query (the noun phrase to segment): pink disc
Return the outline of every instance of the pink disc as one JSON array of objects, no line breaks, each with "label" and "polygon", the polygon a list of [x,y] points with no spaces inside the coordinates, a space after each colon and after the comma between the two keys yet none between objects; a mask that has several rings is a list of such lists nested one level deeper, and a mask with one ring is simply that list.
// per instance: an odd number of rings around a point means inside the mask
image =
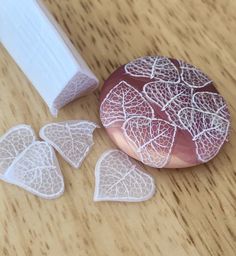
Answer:
[{"label": "pink disc", "polygon": [[132,157],[152,167],[159,168],[180,168],[192,166],[208,161],[216,155],[228,137],[230,121],[230,115],[225,101],[215,88],[212,81],[200,70],[185,62],[164,57],[157,56],[155,57],[145,57],[137,59],[119,68],[106,80],[101,92],[100,118],[109,135],[113,141],[119,148]]}]

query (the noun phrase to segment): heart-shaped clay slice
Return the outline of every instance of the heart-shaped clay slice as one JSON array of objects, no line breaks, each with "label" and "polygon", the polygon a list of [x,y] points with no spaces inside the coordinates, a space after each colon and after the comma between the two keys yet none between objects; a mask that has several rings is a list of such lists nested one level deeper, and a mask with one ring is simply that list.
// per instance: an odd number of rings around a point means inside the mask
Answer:
[{"label": "heart-shaped clay slice", "polygon": [[[117,123],[122,122],[131,117],[138,116],[142,115],[145,111],[145,116],[150,117],[154,117],[154,112],[152,108],[148,102],[143,98],[142,94],[135,89],[127,83],[122,81],[114,87],[107,95],[106,98],[101,105],[100,110],[100,115],[102,122],[105,127],[115,126]],[[121,103],[122,101],[122,107]]]},{"label": "heart-shaped clay slice", "polygon": [[81,164],[89,152],[94,143],[93,142],[93,131],[100,126],[92,122],[84,120],[72,120],[68,121],[48,124],[41,128],[40,133],[41,138],[46,141],[50,144],[60,153],[63,158],[75,168],[79,168]]},{"label": "heart-shaped clay slice", "polygon": [[33,130],[30,126],[23,124],[14,127],[8,130],[0,139],[0,179],[1,179],[5,180],[4,175],[6,171],[18,155],[22,153],[27,147],[35,141],[35,135]]},{"label": "heart-shaped clay slice", "polygon": [[192,88],[199,88],[204,87],[211,83],[212,81],[208,78],[209,77],[202,72],[202,71],[195,67],[183,61],[179,60],[179,64],[181,71],[180,73],[181,79],[185,84]]},{"label": "heart-shaped clay slice", "polygon": [[154,195],[155,191],[155,184],[153,179],[151,176],[144,172],[145,171],[123,152],[119,150],[110,150],[102,154],[96,165],[95,174],[95,186],[94,201],[118,201],[135,202],[144,201],[150,199]]},{"label": "heart-shaped clay slice", "polygon": [[223,118],[227,121],[228,121],[230,117],[229,114],[227,106],[222,96],[217,93],[207,92],[196,92],[193,96],[193,100],[192,98],[193,103],[193,107],[197,108],[195,109],[200,109],[205,112],[209,112],[217,115]]},{"label": "heart-shaped clay slice", "polygon": [[155,78],[154,79],[159,81],[166,82],[178,83],[179,81],[179,75],[177,67],[172,63],[170,59],[160,56],[145,56],[147,57],[139,58],[125,65],[125,71],[132,76],[141,77],[146,77],[151,79]]},{"label": "heart-shaped clay slice", "polygon": [[62,174],[56,157],[53,149],[48,143],[44,142],[35,141],[30,145],[20,154],[16,157],[10,166],[7,170],[4,175],[5,181],[18,186],[36,195],[45,199],[54,199],[62,195],[64,191],[64,182]]},{"label": "heart-shaped clay slice", "polygon": [[175,125],[181,128],[183,127],[182,124],[179,119],[178,114],[178,113],[182,108],[187,107],[191,107],[192,101],[192,90],[191,88],[180,83],[178,84],[174,84],[170,83],[168,84],[161,82],[154,81],[149,83],[145,84],[143,88],[144,95],[149,102],[151,102],[161,108],[161,111],[165,112],[168,117],[168,121],[169,120]]},{"label": "heart-shaped clay slice", "polygon": [[122,150],[130,156],[152,167],[180,168],[192,166],[208,161],[215,157],[229,136],[230,115],[225,101],[215,88],[213,82],[199,69],[183,61],[157,56],[148,56],[134,60],[129,63],[118,68],[106,81],[101,91],[100,102],[100,114],[101,120],[108,134],[116,145]]},{"label": "heart-shaped clay slice", "polygon": [[229,122],[220,116],[216,114],[211,113],[202,111],[194,108],[183,108],[179,113],[180,119],[183,125],[191,134],[196,146],[196,151],[198,158],[203,162],[209,161],[212,157],[216,155],[221,147],[227,136],[227,132],[229,128]]},{"label": "heart-shaped clay slice", "polygon": [[143,163],[153,167],[160,168],[166,165],[166,164],[169,159],[173,144],[176,132],[176,126],[173,125],[165,120],[152,118],[142,117],[133,117],[126,120],[122,128],[124,132],[125,137],[129,140],[130,144],[134,146],[134,151],[138,153],[140,158]]}]

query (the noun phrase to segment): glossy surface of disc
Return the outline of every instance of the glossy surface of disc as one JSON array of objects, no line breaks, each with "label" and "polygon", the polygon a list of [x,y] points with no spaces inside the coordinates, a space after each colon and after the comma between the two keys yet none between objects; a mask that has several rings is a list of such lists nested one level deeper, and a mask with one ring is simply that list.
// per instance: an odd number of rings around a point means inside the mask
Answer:
[{"label": "glossy surface of disc", "polygon": [[157,168],[179,168],[191,166],[206,162],[215,157],[228,137],[229,129],[229,112],[225,101],[215,88],[212,81],[202,71],[183,61],[158,56],[154,57],[149,56],[137,59],[117,69],[106,81],[101,91],[100,118],[109,135],[119,148],[132,157],[140,161],[149,166]]}]

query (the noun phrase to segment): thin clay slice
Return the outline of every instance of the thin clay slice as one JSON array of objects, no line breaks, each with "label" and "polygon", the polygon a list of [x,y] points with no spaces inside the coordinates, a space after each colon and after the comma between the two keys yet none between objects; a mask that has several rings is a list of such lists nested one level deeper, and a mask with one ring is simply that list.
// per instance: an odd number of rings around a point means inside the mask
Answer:
[{"label": "thin clay slice", "polygon": [[126,154],[121,151],[117,150],[109,150],[102,155],[96,164],[95,175],[96,182],[95,186],[94,201],[120,201],[135,202],[144,201],[150,199],[154,195],[155,191],[155,184],[153,179],[151,176],[144,172],[144,170],[132,160]]},{"label": "thin clay slice", "polygon": [[178,83],[180,78],[179,79],[179,74],[178,70],[174,64],[168,58],[160,56],[152,57],[154,56],[148,56],[140,58],[139,58],[125,65],[125,71],[132,76],[137,77],[144,77],[157,80],[159,81],[171,83]]},{"label": "thin clay slice", "polygon": [[113,126],[119,122],[123,122],[130,117],[144,115],[150,118],[154,116],[154,111],[151,106],[142,95],[141,93],[126,82],[122,81],[114,87],[107,95],[101,104],[100,109],[100,114],[101,120],[105,128],[106,127]]},{"label": "thin clay slice", "polygon": [[4,180],[4,174],[9,167],[17,156],[25,150],[29,145],[35,141],[35,135],[33,130],[30,126],[22,124],[14,127],[8,130],[0,139],[0,178]]},{"label": "thin clay slice", "polygon": [[62,174],[53,149],[50,145],[45,142],[35,141],[20,154],[13,162],[4,175],[7,182],[14,184],[40,197],[47,199],[53,199],[58,197],[62,195],[64,191],[64,182]]},{"label": "thin clay slice", "polygon": [[156,82],[151,82],[144,85],[143,91],[145,96],[148,100],[149,101],[156,104],[160,107],[162,111],[166,113],[170,121],[174,123],[177,126],[182,129],[183,128],[178,116],[178,112],[183,108],[187,107],[191,107],[192,103],[192,89],[188,86],[183,83],[176,84],[170,83],[166,83],[155,81]]},{"label": "thin clay slice", "polygon": [[160,119],[153,118],[153,119],[148,118],[144,117],[133,117],[126,120],[122,128],[125,136],[132,147],[143,163],[156,168],[161,168],[165,166],[168,162],[173,146],[176,133],[176,127],[167,121]]},{"label": "thin clay slice", "polygon": [[230,116],[228,108],[226,103],[224,99],[220,94],[211,92],[196,92],[193,96],[192,102],[193,100],[193,106],[203,111],[204,111],[216,114],[225,119],[228,120],[230,119]]},{"label": "thin clay slice", "polygon": [[179,116],[182,123],[185,128],[189,131],[192,136],[196,146],[196,153],[199,160],[203,162],[207,162],[215,156],[216,156],[225,141],[228,134],[229,126],[229,121],[223,118],[219,114],[215,114],[208,112],[203,111],[193,108],[184,108],[179,112]]},{"label": "thin clay slice", "polygon": [[182,81],[190,87],[193,88],[199,88],[204,87],[213,82],[202,72],[202,71],[197,68],[196,68],[190,64],[187,63],[183,61],[179,61],[179,63],[181,70],[181,77]]},{"label": "thin clay slice", "polygon": [[48,124],[41,128],[40,133],[41,138],[46,141],[54,147],[61,155],[65,160],[75,168],[79,168],[81,164],[89,152],[94,143],[93,142],[93,131],[100,126],[92,122],[84,120],[72,120],[74,121],[69,121],[57,123]]}]

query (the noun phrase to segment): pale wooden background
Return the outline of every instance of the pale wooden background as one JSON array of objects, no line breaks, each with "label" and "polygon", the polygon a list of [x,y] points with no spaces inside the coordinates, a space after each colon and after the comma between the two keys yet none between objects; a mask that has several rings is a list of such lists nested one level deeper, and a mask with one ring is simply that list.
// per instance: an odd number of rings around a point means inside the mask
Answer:
[{"label": "pale wooden background", "polygon": [[[236,107],[236,0],[198,0],[194,1],[184,0],[73,0],[44,0],[46,4],[82,55],[102,82],[118,66],[136,57],[149,54],[165,55],[186,60],[202,68],[216,83],[219,90],[229,103],[232,119],[232,129],[230,141],[216,158],[208,164],[183,170],[160,170],[148,169],[154,176],[159,189],[157,195],[145,203],[94,203],[92,199],[94,187],[94,166],[101,153],[108,148],[114,147],[103,129],[95,131],[95,146],[79,171],[75,170],[59,157],[65,180],[66,189],[63,197],[53,201],[41,200],[16,187],[0,182],[0,255],[22,255],[78,256],[135,255],[150,256],[154,255],[177,256],[197,255],[232,256],[236,255]],[[20,123],[32,124],[36,131],[47,122],[54,121],[42,100],[3,48],[0,47],[0,130],[1,134],[14,125]],[[99,122],[98,107],[99,90],[91,95],[70,104],[61,111],[57,120],[76,119],[87,119]]]}]

